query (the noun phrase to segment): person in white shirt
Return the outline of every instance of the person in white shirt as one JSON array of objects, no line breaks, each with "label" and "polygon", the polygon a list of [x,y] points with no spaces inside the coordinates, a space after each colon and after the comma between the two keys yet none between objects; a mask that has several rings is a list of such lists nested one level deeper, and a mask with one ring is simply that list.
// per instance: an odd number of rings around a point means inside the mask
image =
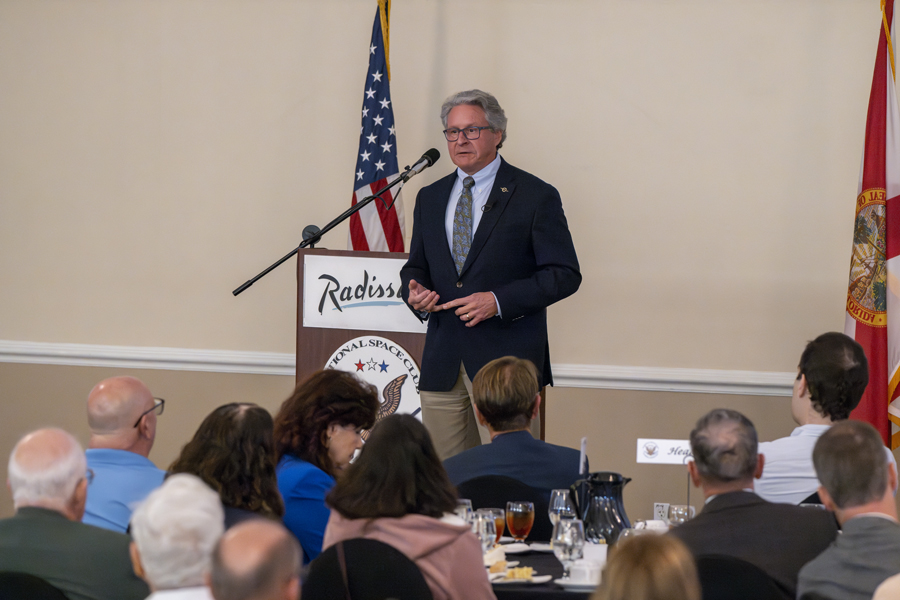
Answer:
[{"label": "person in white shirt", "polygon": [[[791,414],[798,427],[787,437],[759,444],[759,453],[765,456],[765,469],[762,476],[754,482],[754,492],[769,502],[800,504],[815,494],[819,484],[812,461],[813,449],[819,437],[835,423],[846,419],[859,403],[868,383],[868,363],[862,347],[853,339],[843,333],[828,332],[808,343],[801,356],[792,395]],[[884,449],[890,461],[896,465],[892,452]]]},{"label": "person in white shirt", "polygon": [[147,600],[214,600],[205,582],[211,567],[211,558],[214,547],[224,532],[224,512],[218,494],[193,474],[177,474],[168,478],[162,486],[150,494],[134,513],[131,524],[132,538],[131,555],[135,573],[147,582],[152,593]]}]

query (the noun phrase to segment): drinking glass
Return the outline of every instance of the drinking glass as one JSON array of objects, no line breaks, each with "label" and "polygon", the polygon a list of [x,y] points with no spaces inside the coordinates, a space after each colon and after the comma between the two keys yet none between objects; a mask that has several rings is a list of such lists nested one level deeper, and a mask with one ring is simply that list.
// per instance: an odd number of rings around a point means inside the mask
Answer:
[{"label": "drinking glass", "polygon": [[518,542],[522,542],[527,537],[531,530],[533,525],[535,516],[533,503],[524,501],[512,501],[507,503],[506,512],[506,523],[512,537]]},{"label": "drinking glass", "polygon": [[570,574],[570,569],[574,561],[582,558],[585,541],[583,522],[578,519],[561,519],[554,525],[551,543],[554,554],[564,567],[564,577],[568,578]]},{"label": "drinking glass", "polygon": [[467,499],[458,499],[456,508],[454,511],[455,514],[468,523],[471,522],[473,512],[471,500]]},{"label": "drinking glass", "polygon": [[668,513],[668,520],[671,527],[682,524],[694,516],[694,510],[692,506],[688,505],[670,505]]},{"label": "drinking glass", "polygon": [[471,526],[473,531],[476,535],[481,543],[483,554],[492,548],[496,539],[496,523],[492,514],[486,514],[478,512],[474,515],[471,522]]},{"label": "drinking glass", "polygon": [[476,510],[476,514],[488,514],[495,520],[496,538],[495,543],[498,543],[504,532],[506,523],[505,518],[505,511],[501,508],[484,508]]},{"label": "drinking glass", "polygon": [[567,489],[553,489],[551,495],[548,510],[550,521],[554,526],[562,518],[572,518],[576,517],[575,510],[571,500],[569,490]]}]

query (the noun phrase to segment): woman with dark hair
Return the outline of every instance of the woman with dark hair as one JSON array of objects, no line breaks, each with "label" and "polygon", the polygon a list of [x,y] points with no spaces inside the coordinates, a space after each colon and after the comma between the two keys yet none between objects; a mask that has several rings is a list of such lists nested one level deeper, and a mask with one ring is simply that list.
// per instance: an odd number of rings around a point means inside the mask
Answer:
[{"label": "woman with dark hair", "polygon": [[417,564],[436,600],[495,598],[484,567],[481,544],[467,524],[453,513],[457,502],[457,494],[444,469],[425,427],[411,415],[396,414],[384,418],[374,427],[358,460],[348,468],[346,476],[340,479],[326,499],[332,511],[325,533],[324,548],[347,539],[362,537],[377,540],[394,547]]},{"label": "woman with dark hair", "polygon": [[179,456],[168,469],[169,473],[189,473],[197,476],[218,493],[225,510],[225,529],[248,518],[260,516],[278,520],[284,513],[284,505],[277,486],[275,471],[275,452],[272,417],[266,409],[251,403],[230,403],[217,408],[205,418],[191,440],[183,447]]},{"label": "woman with dark hair", "polygon": [[370,428],[374,424],[379,404],[376,387],[362,381],[351,373],[333,369],[327,369],[313,374],[298,385],[290,397],[284,402],[275,418],[275,440],[278,459],[277,470],[278,485],[285,503],[284,525],[298,538],[304,552],[304,562],[308,563],[321,552],[322,540],[329,514],[324,497],[333,487],[337,478],[347,467],[356,450],[362,447],[361,430]]}]

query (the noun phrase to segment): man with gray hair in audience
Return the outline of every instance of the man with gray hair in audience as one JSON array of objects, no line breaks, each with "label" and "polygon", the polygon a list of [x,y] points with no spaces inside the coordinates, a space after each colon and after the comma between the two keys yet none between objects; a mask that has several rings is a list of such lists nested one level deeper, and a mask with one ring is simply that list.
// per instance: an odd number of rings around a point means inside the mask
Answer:
[{"label": "man with gray hair in audience", "polygon": [[60,590],[71,600],[141,600],[147,596],[148,588],[133,572],[128,558],[129,538],[124,535],[81,523],[92,472],[87,467],[84,451],[76,439],[63,430],[54,428],[35,431],[21,438],[12,451],[8,466],[8,486],[12,493],[16,512],[14,516],[0,521],[0,571],[25,573],[44,579]]},{"label": "man with gray hair in audience", "polygon": [[218,495],[196,476],[188,474],[177,474],[168,478],[162,486],[151,493],[133,514],[131,525],[132,538],[131,555],[135,573],[147,582],[152,592],[148,600],[213,600],[205,581],[210,570],[212,550],[224,531],[224,511]]},{"label": "man with gray hair in audience", "polygon": [[818,491],[823,504],[833,512],[842,526],[842,534],[828,549],[800,570],[798,594],[814,593],[836,600],[868,600],[882,581],[900,572],[900,528],[894,495],[897,488],[897,469],[886,457],[881,437],[871,425],[859,421],[847,420],[835,424],[818,439],[813,452],[813,461],[820,484]]},{"label": "man with gray hair in audience", "polygon": [[218,543],[213,553],[212,570],[209,583],[215,600],[297,600],[300,596],[300,572],[302,564],[302,551],[296,539],[280,524],[264,519],[253,519],[239,524],[229,529]]},{"label": "man with gray hair in audience", "polygon": [[757,452],[758,441],[754,426],[745,416],[735,410],[716,409],[701,417],[689,437],[694,461],[687,463],[692,483],[703,490],[706,505],[695,518],[673,529],[670,534],[684,542],[695,556],[711,554],[727,555],[752,563],[766,572],[786,597],[794,598],[797,585],[797,575],[803,565],[825,550],[837,534],[837,526],[832,515],[822,509],[767,502],[753,492],[753,480],[763,473],[764,457]]},{"label": "man with gray hair in audience", "polygon": [[88,465],[95,473],[95,481],[91,488],[85,511],[84,523],[125,533],[135,506],[162,483],[165,473],[154,465],[148,457],[155,441],[157,417],[164,409],[164,400],[154,398],[146,385],[134,377],[121,376],[104,379],[92,389],[88,397],[87,414],[91,436],[87,455]]}]

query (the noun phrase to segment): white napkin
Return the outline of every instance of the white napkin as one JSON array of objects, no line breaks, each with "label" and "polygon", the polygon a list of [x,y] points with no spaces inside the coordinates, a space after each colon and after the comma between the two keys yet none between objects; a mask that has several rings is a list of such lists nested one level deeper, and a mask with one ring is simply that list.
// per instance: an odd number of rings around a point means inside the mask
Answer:
[{"label": "white napkin", "polygon": [[504,548],[501,546],[497,546],[487,552],[484,556],[484,566],[489,567],[500,561],[506,560],[506,554]]}]

